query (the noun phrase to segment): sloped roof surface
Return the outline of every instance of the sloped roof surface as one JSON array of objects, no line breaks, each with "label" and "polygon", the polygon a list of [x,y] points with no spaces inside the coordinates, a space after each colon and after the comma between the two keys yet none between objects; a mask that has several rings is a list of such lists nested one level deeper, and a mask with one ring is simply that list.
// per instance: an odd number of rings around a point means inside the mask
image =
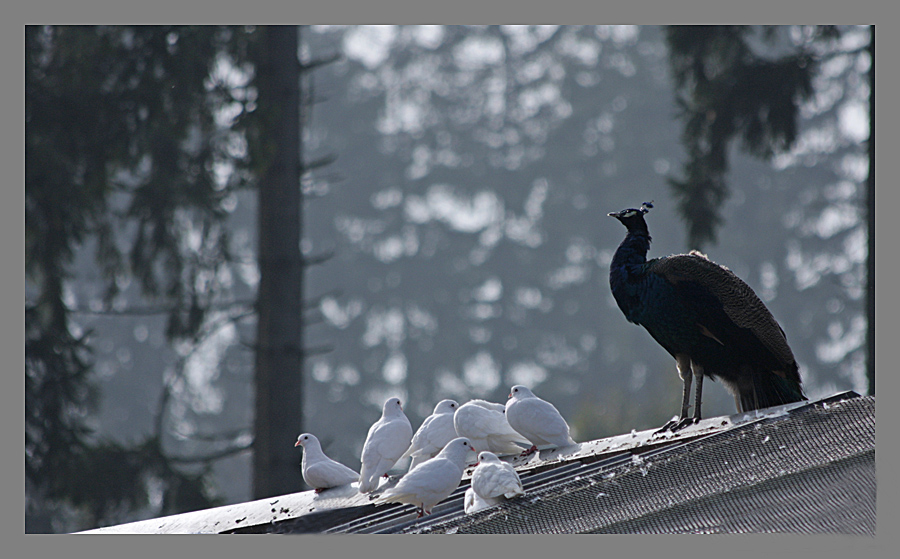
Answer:
[{"label": "sloped roof surface", "polygon": [[470,515],[463,513],[462,502],[472,469],[467,469],[460,487],[428,516],[417,519],[413,505],[374,505],[352,485],[331,489],[319,494],[308,491],[88,531],[94,533],[657,533],[734,533],[751,532],[876,534],[876,499],[874,397],[847,392],[817,402],[791,404],[758,412],[706,419],[675,434],[631,433],[556,450],[546,450],[526,458],[508,458],[520,474],[527,494]]}]

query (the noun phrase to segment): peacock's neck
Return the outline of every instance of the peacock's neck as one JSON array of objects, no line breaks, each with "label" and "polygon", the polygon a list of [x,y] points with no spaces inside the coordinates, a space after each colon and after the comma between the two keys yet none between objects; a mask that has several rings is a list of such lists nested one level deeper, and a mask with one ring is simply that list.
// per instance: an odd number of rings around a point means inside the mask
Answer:
[{"label": "peacock's neck", "polygon": [[641,266],[647,262],[646,257],[650,244],[650,239],[649,235],[642,233],[629,232],[618,248],[612,259],[611,266],[611,270],[615,271],[619,271],[627,273],[633,271],[634,268]]},{"label": "peacock's neck", "polygon": [[646,256],[649,248],[650,238],[648,234],[640,232],[636,233],[630,231],[618,248],[611,261],[609,278],[611,290],[618,305],[628,320],[635,323],[639,323],[642,305],[639,294],[640,286],[646,278],[643,268],[647,261]]}]

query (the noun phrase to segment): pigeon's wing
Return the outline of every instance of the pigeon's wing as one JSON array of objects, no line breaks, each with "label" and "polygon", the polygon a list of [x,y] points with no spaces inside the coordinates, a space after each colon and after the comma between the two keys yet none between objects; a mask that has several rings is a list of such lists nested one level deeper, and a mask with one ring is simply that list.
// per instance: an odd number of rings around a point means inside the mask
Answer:
[{"label": "pigeon's wing", "polygon": [[309,464],[305,473],[304,478],[309,485],[315,488],[326,488],[349,484],[359,479],[359,474],[350,468],[340,463],[330,459],[328,459],[313,464]]},{"label": "pigeon's wing", "polygon": [[502,485],[506,488],[506,492],[503,493],[506,498],[511,498],[517,495],[523,494],[525,493],[522,481],[520,477],[511,464],[504,464],[503,467],[506,472],[504,475],[504,482]]},{"label": "pigeon's wing", "polygon": [[364,446],[363,454],[370,454],[378,459],[385,459],[396,462],[410,444],[412,435],[411,425],[406,421],[392,420],[378,426],[367,440]]},{"label": "pigeon's wing", "polygon": [[511,465],[505,463],[497,466],[495,473],[493,488],[495,490],[490,493],[497,492],[507,498],[511,498],[517,495],[524,493],[523,485],[517,473]]},{"label": "pigeon's wing", "polygon": [[531,444],[527,439],[517,432],[499,434],[487,437],[487,450],[499,455],[514,454],[522,451],[523,448],[528,448]]},{"label": "pigeon's wing", "polygon": [[[466,436],[471,440],[477,451],[488,450],[492,452],[513,453],[522,449],[514,443],[518,441],[527,445],[528,441],[515,431],[508,423],[503,412],[482,404],[469,406],[462,414],[462,406],[458,412],[456,428],[460,436]],[[501,410],[505,409],[500,404],[495,404]],[[489,401],[483,404],[491,404]]]},{"label": "pigeon's wing", "polygon": [[482,440],[492,437],[517,437],[516,433],[506,420],[503,411],[503,406],[496,404],[500,409],[492,409],[483,405],[477,405],[469,406],[463,413],[457,412],[458,419],[456,429],[460,436]]},{"label": "pigeon's wing", "polygon": [[466,404],[458,409],[454,416],[454,427],[459,436],[464,436],[468,438],[476,448],[483,445],[484,433],[477,418],[478,411],[474,409],[472,405]]},{"label": "pigeon's wing", "polygon": [[504,496],[511,497],[524,492],[519,478],[516,472],[509,464],[500,463],[480,464],[472,479],[472,487],[476,494],[486,499]]},{"label": "pigeon's wing", "polygon": [[483,408],[492,411],[499,412],[503,412],[505,408],[504,404],[497,403],[484,400],[477,399],[471,401],[472,404]]},{"label": "pigeon's wing", "polygon": [[429,428],[430,423],[434,420],[435,416],[431,415],[425,419],[420,427],[413,435],[410,443],[406,451],[397,459],[399,461],[418,453],[421,451],[426,440],[425,436]]},{"label": "pigeon's wing", "polygon": [[[453,414],[441,414],[439,415],[432,415],[427,418],[413,436],[410,446],[401,458],[412,456],[424,456],[431,457],[437,454],[449,440],[457,436],[455,429],[453,427]],[[448,435],[448,424],[450,436]]]},{"label": "pigeon's wing", "polygon": [[419,445],[411,452],[407,450],[407,455],[411,456],[410,470],[425,461],[437,455],[444,447],[447,443],[457,437],[458,435],[453,423],[454,419],[452,414],[444,414],[435,417],[434,421],[430,422],[427,431],[420,433],[418,441],[416,441],[410,446]]},{"label": "pigeon's wing", "polygon": [[514,403],[508,413],[511,424],[515,426],[516,430],[536,445],[547,444],[562,446],[574,443],[569,434],[569,426],[555,407],[548,402],[537,398],[527,398]]},{"label": "pigeon's wing", "polygon": [[399,502],[417,505],[424,504],[425,509],[430,509],[433,505],[447,497],[460,483],[462,472],[453,462],[441,458],[437,458],[424,463],[401,478],[397,485],[385,491],[376,502]]},{"label": "pigeon's wing", "polygon": [[428,430],[423,434],[420,443],[420,454],[432,457],[441,451],[447,443],[459,436],[456,431],[453,421],[453,415],[449,414],[443,414],[439,416],[435,416],[434,420],[430,422]]},{"label": "pigeon's wing", "polygon": [[513,428],[508,421],[505,412],[496,414],[492,417],[493,421],[490,427],[492,432],[487,438],[488,450],[498,454],[508,454],[520,452],[523,446],[526,448],[531,444],[529,440]]},{"label": "pigeon's wing", "polygon": [[489,411],[481,407],[465,404],[456,413],[454,417],[455,428],[460,436],[464,436],[470,439],[484,439],[489,433],[486,424],[489,417]]}]

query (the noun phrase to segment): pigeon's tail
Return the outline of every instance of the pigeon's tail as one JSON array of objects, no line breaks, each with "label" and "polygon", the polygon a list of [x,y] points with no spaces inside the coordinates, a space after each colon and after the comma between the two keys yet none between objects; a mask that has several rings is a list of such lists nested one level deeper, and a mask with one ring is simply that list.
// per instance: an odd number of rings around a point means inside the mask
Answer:
[{"label": "pigeon's tail", "polygon": [[402,455],[398,458],[396,462],[398,463],[405,459],[406,458],[410,457],[416,450],[411,443],[410,445]]},{"label": "pigeon's tail", "polygon": [[511,499],[516,496],[524,494],[524,489],[520,486],[511,489],[504,493],[504,498]]},{"label": "pigeon's tail", "polygon": [[372,475],[372,473],[368,472],[364,465],[361,468],[359,480],[359,493],[370,493],[378,487],[379,475]]},{"label": "pigeon's tail", "polygon": [[531,445],[530,441],[516,432],[514,435],[510,435],[490,436],[487,438],[486,449],[499,455],[515,454],[521,452],[523,448],[526,448]]},{"label": "pigeon's tail", "polygon": [[387,490],[376,498],[374,502],[377,505],[391,503],[402,503],[407,501],[403,500],[410,496],[405,493],[398,493],[394,491],[395,487]]},{"label": "pigeon's tail", "polygon": [[431,458],[431,456],[425,455],[413,455],[409,466],[408,471],[412,471],[415,467]]}]

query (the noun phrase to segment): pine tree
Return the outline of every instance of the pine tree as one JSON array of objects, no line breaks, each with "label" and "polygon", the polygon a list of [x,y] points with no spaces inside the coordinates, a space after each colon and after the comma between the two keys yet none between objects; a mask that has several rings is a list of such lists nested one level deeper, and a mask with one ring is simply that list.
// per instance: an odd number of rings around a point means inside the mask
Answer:
[{"label": "pine tree", "polygon": [[[250,447],[234,439],[230,448],[205,456],[178,456],[164,448],[165,418],[172,381],[164,387],[153,432],[133,445],[98,438],[86,425],[100,397],[92,373],[91,332],[82,330],[66,295],[77,253],[92,243],[105,288],[103,312],[113,313],[112,305],[119,297],[123,278],[134,277],[152,306],[140,312],[166,314],[166,339],[195,347],[214,329],[209,311],[227,309],[226,321],[252,314],[254,304],[235,300],[215,278],[234,261],[229,250],[227,201],[240,189],[254,186],[257,176],[263,176],[261,191],[293,198],[294,209],[299,208],[299,97],[277,98],[290,75],[279,83],[270,76],[280,68],[299,73],[297,28],[214,27],[150,26],[27,26],[26,39],[26,530],[48,532],[72,527],[61,519],[65,506],[76,513],[76,528],[131,520],[147,507],[150,484],[162,488],[162,503],[152,514],[168,514],[207,507],[220,502],[211,487],[210,466],[216,459]],[[287,285],[296,299],[289,309],[260,295],[257,306],[291,318],[293,346],[273,348],[296,364],[285,377],[296,389],[279,386],[273,393],[290,400],[295,413],[283,429],[300,429],[302,267],[309,264],[299,259],[299,210],[290,236],[277,231],[288,223],[263,216],[268,238],[281,238],[296,255]],[[287,34],[277,54],[286,57],[276,65],[259,64],[260,43]],[[266,136],[278,125],[293,134],[294,142],[282,145]],[[292,165],[271,159],[272,150],[295,157]],[[222,68],[256,78],[235,83]],[[293,179],[271,180],[279,168],[297,176]],[[230,169],[225,183],[215,173],[222,167]],[[223,123],[222,108],[237,116]],[[188,228],[195,242],[185,242]],[[296,116],[282,120],[283,111]]]}]

